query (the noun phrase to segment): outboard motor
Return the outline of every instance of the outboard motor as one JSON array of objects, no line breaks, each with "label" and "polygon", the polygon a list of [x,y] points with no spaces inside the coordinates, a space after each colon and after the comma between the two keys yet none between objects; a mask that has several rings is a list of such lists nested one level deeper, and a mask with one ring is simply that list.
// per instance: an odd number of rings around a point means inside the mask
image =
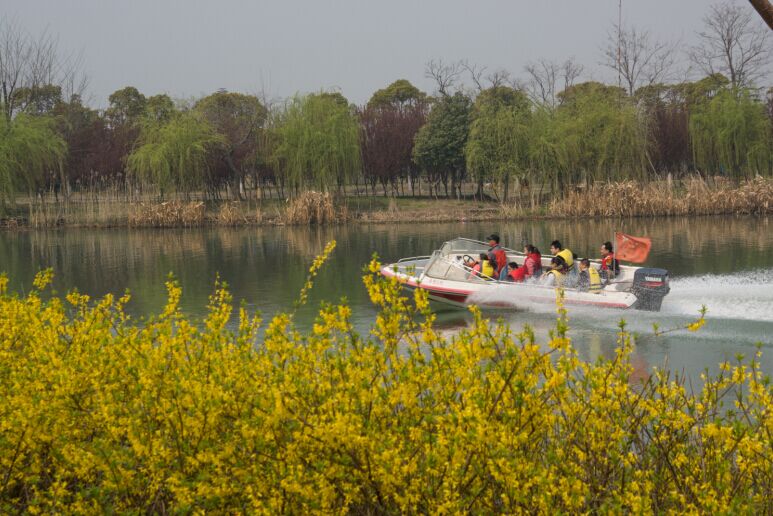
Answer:
[{"label": "outboard motor", "polygon": [[640,268],[635,271],[633,283],[631,291],[637,298],[634,308],[650,311],[659,311],[664,297],[670,292],[668,270],[657,268]]}]

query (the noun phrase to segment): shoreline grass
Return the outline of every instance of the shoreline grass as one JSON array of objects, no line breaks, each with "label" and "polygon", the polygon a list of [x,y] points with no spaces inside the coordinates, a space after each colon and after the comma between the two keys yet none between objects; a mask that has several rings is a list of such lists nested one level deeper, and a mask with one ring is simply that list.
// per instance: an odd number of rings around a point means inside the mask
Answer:
[{"label": "shoreline grass", "polygon": [[576,187],[562,198],[549,201],[535,207],[519,200],[508,203],[467,199],[453,199],[426,197],[380,197],[336,196],[329,193],[307,192],[292,200],[279,199],[235,201],[172,200],[161,202],[144,201],[134,202],[108,197],[90,196],[85,200],[66,202],[19,203],[14,212],[0,219],[0,229],[68,227],[155,227],[161,228],[223,226],[318,225],[350,223],[451,222],[462,221],[495,221],[545,219],[659,217],[705,215],[764,215],[773,213],[773,179],[758,178],[735,185],[722,178],[693,178],[681,182],[663,181],[644,183],[629,181],[592,185],[586,188]]}]

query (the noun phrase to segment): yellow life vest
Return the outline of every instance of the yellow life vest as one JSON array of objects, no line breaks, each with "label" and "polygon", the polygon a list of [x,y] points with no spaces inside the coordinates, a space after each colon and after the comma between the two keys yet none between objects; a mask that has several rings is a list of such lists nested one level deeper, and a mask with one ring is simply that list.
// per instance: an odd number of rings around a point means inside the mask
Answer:
[{"label": "yellow life vest", "polygon": [[589,290],[594,293],[599,293],[602,287],[601,282],[600,276],[597,270],[591,265],[588,269],[589,279],[590,281]]},{"label": "yellow life vest", "polygon": [[489,260],[483,260],[482,263],[481,272],[484,277],[489,276],[487,277],[493,278],[494,276],[494,269]]},{"label": "yellow life vest", "polygon": [[564,249],[559,252],[555,255],[562,257],[566,263],[567,267],[571,267],[573,263],[573,253],[568,249]]},{"label": "yellow life vest", "polygon": [[555,281],[555,286],[559,287],[563,285],[564,278],[564,274],[556,269],[552,269],[547,272],[547,274],[551,274],[554,275]]}]

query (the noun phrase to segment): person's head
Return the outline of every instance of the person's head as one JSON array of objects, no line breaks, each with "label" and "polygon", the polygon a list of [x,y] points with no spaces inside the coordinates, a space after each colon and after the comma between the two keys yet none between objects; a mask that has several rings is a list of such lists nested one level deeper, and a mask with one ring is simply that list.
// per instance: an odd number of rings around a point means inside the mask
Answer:
[{"label": "person's head", "polygon": [[500,238],[498,234],[494,233],[488,236],[487,239],[489,243],[492,246],[500,243]]},{"label": "person's head", "polygon": [[556,240],[554,240],[551,244],[551,245],[550,249],[552,254],[555,254],[559,252],[563,249],[560,241]]},{"label": "person's head", "polygon": [[610,241],[606,241],[601,247],[601,254],[602,256],[606,256],[611,253],[612,253],[613,249],[612,243]]},{"label": "person's head", "polygon": [[566,261],[560,256],[556,256],[551,259],[551,268],[559,270],[563,269],[566,265]]},{"label": "person's head", "polygon": [[526,244],[524,247],[524,253],[527,254],[532,254],[538,252],[537,248],[531,244]]},{"label": "person's head", "polygon": [[590,261],[588,258],[584,258],[579,262],[580,264],[580,270],[583,271],[587,270],[590,266]]},{"label": "person's head", "polygon": [[508,266],[510,270],[513,270],[518,268],[518,266],[517,262],[509,262]]},{"label": "person's head", "polygon": [[484,253],[480,253],[479,258],[480,261],[482,262],[488,260],[488,255]]}]

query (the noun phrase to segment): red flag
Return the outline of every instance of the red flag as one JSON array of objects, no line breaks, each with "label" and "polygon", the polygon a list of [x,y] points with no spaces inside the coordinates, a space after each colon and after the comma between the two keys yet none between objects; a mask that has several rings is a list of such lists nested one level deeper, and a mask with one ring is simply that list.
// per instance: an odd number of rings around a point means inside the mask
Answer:
[{"label": "red flag", "polygon": [[615,233],[615,256],[618,260],[622,260],[637,263],[642,263],[646,260],[651,248],[651,239],[644,237],[636,237],[621,233]]}]

